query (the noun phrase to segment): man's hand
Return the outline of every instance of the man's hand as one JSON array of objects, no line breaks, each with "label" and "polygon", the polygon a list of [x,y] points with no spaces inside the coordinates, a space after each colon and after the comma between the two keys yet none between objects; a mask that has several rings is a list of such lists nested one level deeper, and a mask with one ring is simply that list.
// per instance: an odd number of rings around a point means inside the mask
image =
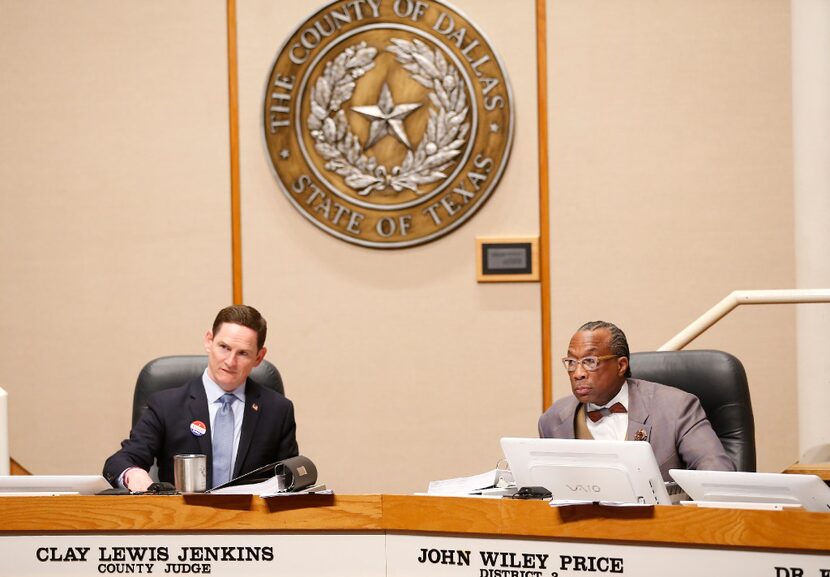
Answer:
[{"label": "man's hand", "polygon": [[149,486],[154,482],[149,475],[147,471],[137,467],[135,467],[126,471],[124,475],[124,486],[132,492],[146,492]]}]

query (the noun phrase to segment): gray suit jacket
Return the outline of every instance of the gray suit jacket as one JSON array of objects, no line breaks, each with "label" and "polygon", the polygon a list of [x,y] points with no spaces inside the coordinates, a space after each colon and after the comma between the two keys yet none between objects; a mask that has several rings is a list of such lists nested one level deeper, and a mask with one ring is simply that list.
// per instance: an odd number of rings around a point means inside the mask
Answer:
[{"label": "gray suit jacket", "polygon": [[[628,379],[629,391],[629,419],[626,440],[643,439],[651,444],[662,475],[665,480],[671,480],[667,470],[674,468],[735,471],[735,465],[727,455],[711,426],[697,398],[693,395],[673,387],[636,379]],[[557,401],[540,417],[538,425],[541,438],[574,438],[574,420],[579,404],[575,397],[570,396]]]}]

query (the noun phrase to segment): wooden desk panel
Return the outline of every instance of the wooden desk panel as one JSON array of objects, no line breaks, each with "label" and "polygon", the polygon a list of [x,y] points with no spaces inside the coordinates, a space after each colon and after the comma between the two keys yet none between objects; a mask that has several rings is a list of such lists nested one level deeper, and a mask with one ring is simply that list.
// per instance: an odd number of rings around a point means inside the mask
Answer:
[{"label": "wooden desk panel", "polygon": [[361,496],[306,496],[274,498],[266,501],[258,497],[232,495],[148,496],[117,496],[0,497],[0,534],[27,532],[196,531],[248,532],[255,531],[382,531],[381,497],[377,495]]},{"label": "wooden desk panel", "polygon": [[137,573],[210,573],[219,577],[290,577],[302,574],[330,577],[535,577],[578,574],[584,571],[610,571],[645,577],[719,575],[779,575],[780,567],[792,572],[787,575],[830,575],[830,513],[709,509],[664,506],[647,508],[584,506],[553,509],[546,502],[485,499],[384,495],[282,497],[266,501],[254,496],[190,496],[118,496],[0,497],[0,573],[4,577],[70,577],[74,575]]},{"label": "wooden desk panel", "polygon": [[814,513],[799,511],[771,511],[662,506],[644,508],[591,506],[551,508],[546,502],[460,498],[392,496],[383,495],[383,523],[386,530],[413,532],[471,534],[495,536],[534,537],[670,545],[693,545],[781,550],[830,551],[830,513]]},{"label": "wooden desk panel", "polygon": [[639,544],[681,545],[797,551],[830,551],[830,514],[795,511],[763,511],[662,506],[642,508],[587,506],[552,509],[547,502],[391,495],[302,496],[266,500],[247,496],[195,496],[0,497],[0,534],[42,533],[175,532],[329,532],[396,532],[457,535],[462,536],[525,537]]}]

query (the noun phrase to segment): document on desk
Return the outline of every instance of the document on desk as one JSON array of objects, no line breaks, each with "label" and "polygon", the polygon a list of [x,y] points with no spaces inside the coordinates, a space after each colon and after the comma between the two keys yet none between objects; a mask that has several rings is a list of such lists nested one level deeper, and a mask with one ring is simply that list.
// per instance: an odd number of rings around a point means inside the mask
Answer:
[{"label": "document on desk", "polygon": [[221,488],[209,490],[209,494],[222,494],[245,495],[260,495],[264,493],[273,493],[278,491],[278,485],[279,481],[277,475],[261,482],[226,486]]},{"label": "document on desk", "polygon": [[494,469],[481,474],[469,477],[463,477],[431,481],[429,484],[427,494],[432,495],[441,495],[448,496],[467,495],[478,492],[484,489],[492,488],[496,485],[497,477],[497,470]]},{"label": "document on desk", "polygon": [[263,498],[267,498],[277,496],[287,496],[307,494],[333,494],[333,491],[327,490],[325,484],[318,484],[299,491],[290,491],[280,490],[278,478],[276,476],[261,482],[248,484],[228,486],[210,491],[210,494],[257,495]]},{"label": "document on desk", "polygon": [[333,490],[327,490],[325,484],[317,484],[301,490],[287,491],[280,488],[279,481],[276,476],[261,482],[224,487],[210,491],[210,494],[257,495],[264,498],[276,496],[286,496],[308,494],[333,494]]},{"label": "document on desk", "polygon": [[326,488],[325,484],[319,484],[299,491],[287,491],[268,493],[261,493],[259,496],[264,499],[275,497],[287,497],[307,495],[333,495],[334,491]]}]

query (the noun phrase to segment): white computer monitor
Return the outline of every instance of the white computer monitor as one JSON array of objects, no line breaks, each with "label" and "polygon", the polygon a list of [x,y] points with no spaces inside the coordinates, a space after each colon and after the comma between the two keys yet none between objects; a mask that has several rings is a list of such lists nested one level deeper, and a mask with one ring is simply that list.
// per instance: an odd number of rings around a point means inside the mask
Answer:
[{"label": "white computer monitor", "polygon": [[567,439],[509,438],[501,438],[501,445],[518,487],[545,487],[555,500],[655,504],[672,504],[650,445],[644,441],[610,441]]},{"label": "white computer monitor", "polygon": [[715,503],[726,504],[769,504],[787,506],[800,506],[810,511],[830,512],[830,488],[817,475],[689,470],[670,469],[669,473],[693,501],[703,505]]},{"label": "white computer monitor", "polygon": [[0,496],[41,495],[92,495],[111,488],[110,484],[100,475],[15,475],[11,476],[0,476]]}]

